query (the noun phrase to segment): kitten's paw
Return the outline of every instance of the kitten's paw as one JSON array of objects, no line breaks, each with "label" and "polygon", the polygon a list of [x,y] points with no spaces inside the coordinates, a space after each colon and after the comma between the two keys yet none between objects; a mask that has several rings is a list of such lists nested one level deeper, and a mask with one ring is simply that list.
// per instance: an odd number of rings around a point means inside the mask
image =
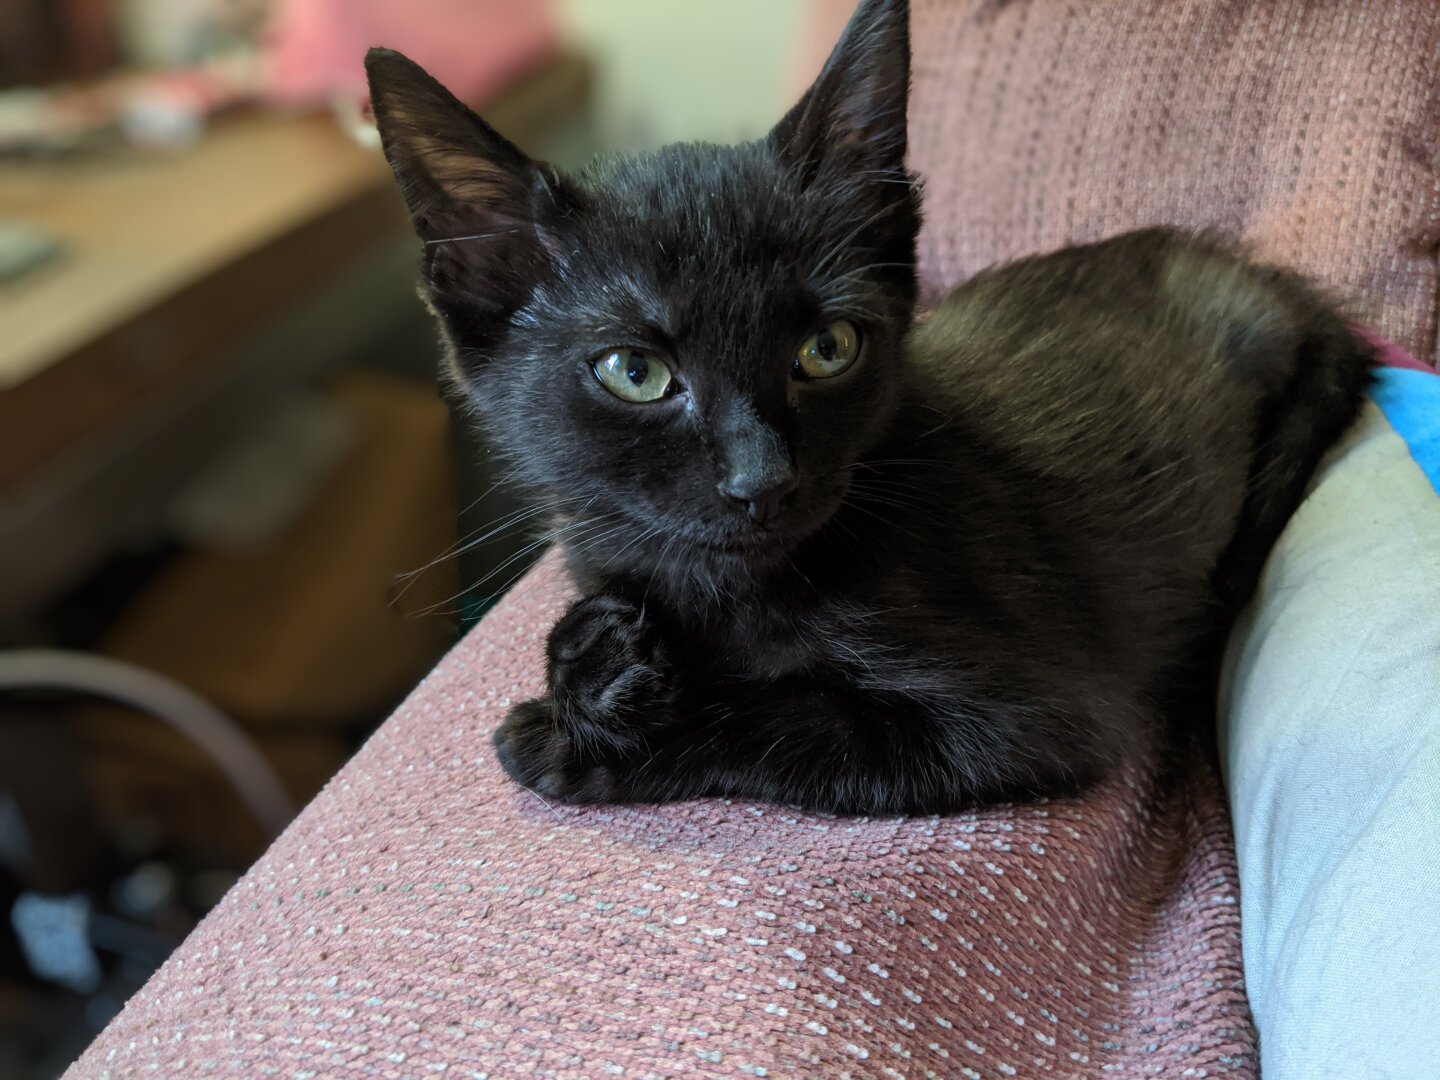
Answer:
[{"label": "kitten's paw", "polygon": [[548,641],[548,676],[550,695],[559,710],[567,735],[580,746],[597,753],[630,750],[642,743],[644,730],[668,721],[672,697],[672,674],[660,636],[641,608],[623,599],[599,594],[579,602],[554,626]]},{"label": "kitten's paw", "polygon": [[620,792],[616,771],[584,753],[569,736],[559,709],[550,698],[522,702],[513,708],[492,739],[501,765],[514,780],[544,796],[562,801],[584,803],[617,801]]}]

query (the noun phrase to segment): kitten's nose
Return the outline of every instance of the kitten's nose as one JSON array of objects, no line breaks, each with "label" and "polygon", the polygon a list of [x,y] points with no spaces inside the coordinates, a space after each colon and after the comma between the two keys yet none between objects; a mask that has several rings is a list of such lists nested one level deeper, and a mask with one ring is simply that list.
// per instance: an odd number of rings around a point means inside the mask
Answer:
[{"label": "kitten's nose", "polygon": [[758,524],[767,524],[779,514],[784,497],[796,488],[798,481],[792,469],[786,467],[782,469],[738,473],[727,477],[718,485],[722,494],[746,504],[749,517]]}]

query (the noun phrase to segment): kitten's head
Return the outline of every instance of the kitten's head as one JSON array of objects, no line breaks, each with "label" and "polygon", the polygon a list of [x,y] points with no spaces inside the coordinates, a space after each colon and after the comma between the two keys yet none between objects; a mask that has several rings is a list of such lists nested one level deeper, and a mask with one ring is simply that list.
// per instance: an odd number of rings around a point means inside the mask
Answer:
[{"label": "kitten's head", "polygon": [[573,516],[613,526],[597,549],[596,565],[628,544],[632,555],[669,541],[669,553],[757,568],[777,560],[831,517],[844,498],[851,465],[880,438],[895,409],[902,379],[900,347],[914,308],[918,190],[904,163],[909,70],[908,5],[898,0],[865,0],[815,84],[765,139],[732,148],[682,143],[651,154],[603,158],[571,176],[529,159],[405,57],[377,49],[367,57],[374,107],[386,151],[424,245],[422,267],[429,298],[442,326],[454,379],[521,481],[564,503]]}]

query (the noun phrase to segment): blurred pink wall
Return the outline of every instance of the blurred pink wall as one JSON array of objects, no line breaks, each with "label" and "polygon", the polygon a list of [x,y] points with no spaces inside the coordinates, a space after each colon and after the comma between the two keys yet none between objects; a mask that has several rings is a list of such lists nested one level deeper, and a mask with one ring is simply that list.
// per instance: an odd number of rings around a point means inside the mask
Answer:
[{"label": "blurred pink wall", "polygon": [[819,72],[857,5],[858,0],[807,0],[807,9],[802,22],[800,41],[792,71],[792,96],[797,97],[808,87]]},{"label": "blurred pink wall", "polygon": [[267,82],[272,97],[286,103],[327,103],[337,98],[360,101],[367,97],[362,60],[369,46],[396,48],[421,64],[464,101],[481,102],[515,77],[556,51],[559,33],[553,0],[278,0],[266,40]]}]

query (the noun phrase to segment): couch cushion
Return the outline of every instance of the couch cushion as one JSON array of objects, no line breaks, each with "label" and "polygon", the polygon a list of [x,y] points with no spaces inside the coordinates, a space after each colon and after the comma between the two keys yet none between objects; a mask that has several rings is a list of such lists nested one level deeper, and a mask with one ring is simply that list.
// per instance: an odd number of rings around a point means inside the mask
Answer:
[{"label": "couch cushion", "polygon": [[1217,227],[1250,239],[1263,256],[1310,272],[1349,303],[1353,314],[1433,366],[1436,362],[1437,268],[1440,234],[1440,7],[1434,0],[1387,0],[1383,3],[1223,3],[1200,0],[1123,4],[1092,0],[1061,4],[1042,0],[914,0],[911,160],[928,184],[922,270],[931,288],[949,287],[989,264],[1150,224]]}]

